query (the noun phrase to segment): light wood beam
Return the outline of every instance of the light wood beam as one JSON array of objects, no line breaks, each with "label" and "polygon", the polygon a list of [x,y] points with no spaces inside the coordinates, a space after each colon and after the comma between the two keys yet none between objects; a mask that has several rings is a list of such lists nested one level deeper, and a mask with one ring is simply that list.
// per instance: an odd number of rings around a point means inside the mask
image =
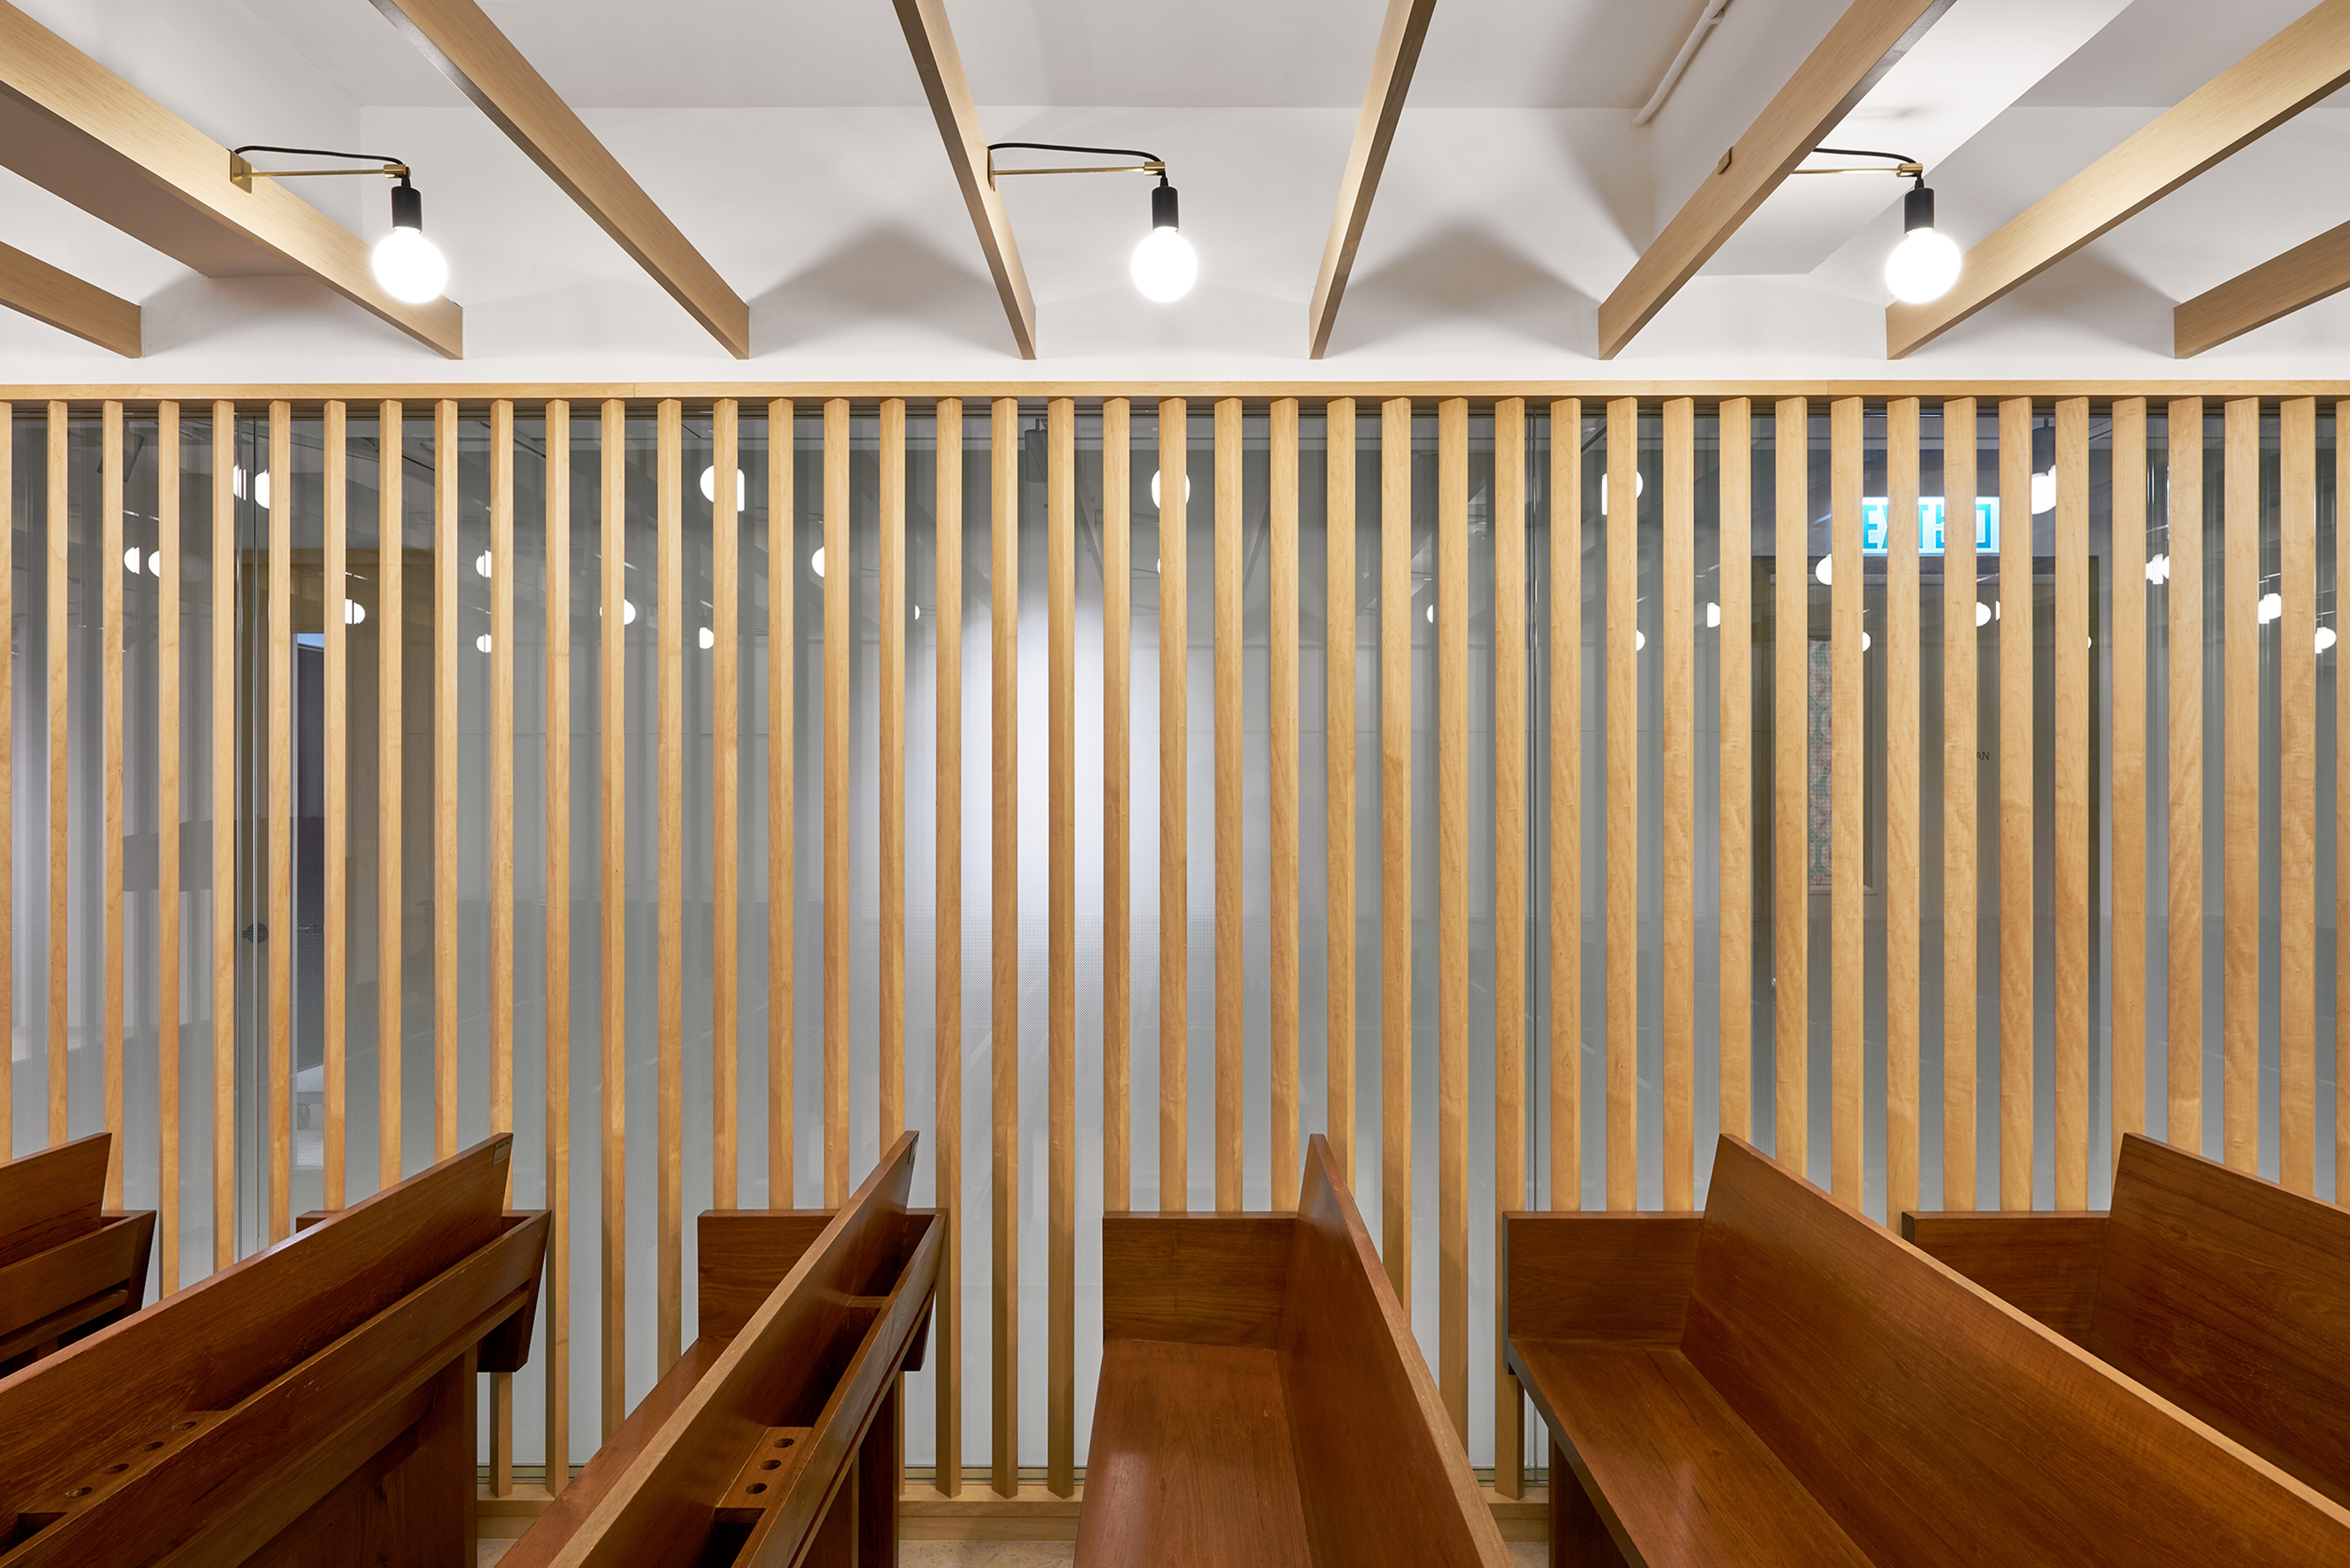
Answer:
[{"label": "light wood beam", "polygon": [[941,133],[951,166],[1003,305],[1018,353],[1024,359],[1037,358],[1035,309],[1004,204],[988,178],[986,146],[942,0],[893,0],[920,79]]},{"label": "light wood beam", "polygon": [[2295,246],[2174,307],[2174,356],[2181,358],[2195,356],[2328,297],[2350,286],[2350,223],[2345,223]]},{"label": "light wood beam", "polygon": [[1950,0],[1855,0],[1645,252],[1598,309],[1597,354],[1603,359],[1613,358],[1722,245],[1949,6]]},{"label": "light wood beam", "polygon": [[373,280],[368,244],[276,181],[256,181],[249,192],[229,181],[229,151],[16,8],[0,0],[0,162],[102,220],[210,276],[304,273],[450,358],[463,357],[462,310],[445,297],[418,306],[396,301]]},{"label": "light wood beam", "polygon": [[1435,0],[1390,0],[1309,308],[1308,358],[1323,358],[1433,11]]},{"label": "light wood beam", "polygon": [[91,343],[129,358],[139,358],[142,348],[140,307],[16,248],[0,243],[0,304]]},{"label": "light wood beam", "polygon": [[665,290],[738,359],[750,357],[749,306],[473,0],[376,0],[377,8]]},{"label": "light wood beam", "polygon": [[1939,299],[1926,305],[1892,304],[1887,313],[1887,357],[1900,358],[1959,324],[2350,80],[2350,0],[2325,0],[1968,251],[1958,285]]}]

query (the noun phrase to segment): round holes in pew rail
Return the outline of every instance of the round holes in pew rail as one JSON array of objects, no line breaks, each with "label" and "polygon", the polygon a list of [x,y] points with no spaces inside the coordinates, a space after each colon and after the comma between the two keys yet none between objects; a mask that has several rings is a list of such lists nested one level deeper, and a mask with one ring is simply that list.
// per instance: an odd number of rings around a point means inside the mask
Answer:
[{"label": "round holes in pew rail", "polygon": [[103,1473],[110,1475],[124,1473],[129,1468],[128,1463],[118,1463],[108,1467]]},{"label": "round holes in pew rail", "polygon": [[764,1470],[773,1470],[779,1468],[781,1460],[773,1459],[768,1459],[762,1461],[760,1468]]},{"label": "round holes in pew rail", "polygon": [[777,1438],[775,1446],[779,1449],[787,1449],[794,1446],[795,1439],[789,1437]]},{"label": "round holes in pew rail", "polygon": [[68,1489],[64,1494],[68,1499],[77,1499],[88,1496],[93,1489],[86,1486]]},{"label": "round holes in pew rail", "polygon": [[748,1492],[754,1495],[762,1493],[767,1490],[765,1482],[754,1482],[747,1488]]}]

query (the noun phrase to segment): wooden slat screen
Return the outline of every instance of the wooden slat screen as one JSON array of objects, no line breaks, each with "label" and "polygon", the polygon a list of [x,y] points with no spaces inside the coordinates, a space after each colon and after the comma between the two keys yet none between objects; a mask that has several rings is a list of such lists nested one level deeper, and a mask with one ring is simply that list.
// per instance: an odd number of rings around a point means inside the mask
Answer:
[{"label": "wooden slat screen", "polygon": [[[545,1202],[558,1224],[539,1372],[499,1382],[490,1409],[492,1487],[515,1491],[516,1467],[553,1465],[556,1488],[680,1350],[691,1308],[686,1206],[838,1199],[867,1145],[924,1131],[948,1221],[934,1385],[938,1491],[961,1492],[969,1453],[994,1494],[1076,1490],[1085,1437],[1091,1204],[1183,1208],[1192,1179],[1188,1099],[1194,1044],[1211,1100],[1201,1189],[1220,1210],[1292,1206],[1304,1137],[1326,1128],[1378,1215],[1387,1265],[1414,1308],[1448,1411],[1498,1492],[1523,1494],[1523,1401],[1483,1268],[1502,1209],[1700,1204],[1708,1127],[1759,1137],[1888,1222],[1913,1204],[1970,1207],[1985,1149],[2002,1206],[2095,1207],[2120,1134],[2149,1126],[2304,1190],[2338,1191],[2316,1107],[2332,1023],[2320,1012],[2320,794],[2334,627],[2317,576],[2336,546],[2331,400],[2228,389],[2207,452],[2204,400],[2014,393],[1987,406],[1924,388],[1777,399],[1217,396],[1202,424],[1210,602],[1191,647],[1186,500],[1191,435],[1185,400],[990,390],[968,427],[961,400],[832,396],[809,425],[813,484],[795,485],[793,400],[612,397],[574,431],[571,403],[432,398],[429,438],[403,442],[402,404],[137,400],[20,403],[1,484],[33,556],[9,668],[44,785],[9,808],[42,847],[26,907],[6,910],[42,1047],[0,1078],[13,1123],[118,1133],[109,1198],[164,1210],[160,1290],[208,1229],[216,1267],[286,1232],[314,1158],[330,1208],[493,1127],[539,1139],[516,1203]],[[323,685],[324,938],[316,973],[273,931],[305,919],[297,639],[317,633]],[[179,1031],[210,1012],[212,1202],[183,1205]],[[403,995],[430,965],[432,1127],[403,1127]],[[650,1081],[651,1232],[632,1281],[629,1077]],[[2278,791],[2274,871],[2202,857],[2206,811],[2256,833],[2264,787]],[[2258,932],[2282,931],[2276,1085],[2264,1106]],[[965,459],[985,452],[989,550],[963,560]],[[466,528],[486,524],[486,617],[460,634]],[[2206,914],[2217,914],[2224,978],[2207,1054],[2200,974]],[[596,1007],[574,1013],[572,919],[593,918]],[[577,1092],[601,1190],[584,1213],[567,1133]],[[706,420],[712,488],[708,553],[685,489]],[[736,968],[739,921],[766,902],[764,986]],[[595,1227],[598,1262],[578,1300],[566,1288],[573,1222]],[[988,944],[983,1018],[964,1017],[964,946]],[[797,910],[798,835],[821,850],[820,907]],[[1137,462],[1156,470],[1158,540],[1136,539]],[[1358,553],[1357,486],[1376,472],[1376,566]],[[209,918],[182,836],[211,816]],[[966,1069],[983,1073],[984,1148],[962,1137]],[[156,875],[142,887],[125,848],[156,811]],[[429,745],[430,800],[403,799],[404,749]],[[543,712],[545,811],[517,800]],[[1357,1089],[1377,1097],[1378,1158],[1357,1159]],[[706,810],[712,913],[687,917]],[[1357,1054],[1357,976],[1378,1000],[1378,1050]],[[461,721],[460,670],[487,692],[486,738]],[[706,1150],[681,1116],[709,1051]],[[573,537],[574,443],[599,531]],[[373,462],[373,552],[346,515]],[[1157,639],[1158,701],[1136,702],[1133,659]],[[574,545],[598,555],[574,646]],[[1997,551],[1978,556],[1976,488],[1997,503]],[[764,1109],[735,1039],[764,1031]],[[2208,628],[2202,542],[2208,510],[2221,544]],[[373,1075],[351,989],[377,986]],[[963,1332],[965,1245],[989,1322]],[[1032,1269],[1017,1243],[1032,1192],[1045,1229]],[[1705,1002],[1719,996],[1718,1072],[1701,1070]],[[63,961],[69,929],[99,940],[89,978]],[[460,744],[487,763],[477,803],[460,793]],[[968,603],[989,623],[987,657],[966,669]],[[371,838],[352,781],[373,734]],[[820,992],[821,1038],[800,1038],[795,998]],[[2054,956],[2038,1023],[2035,909]],[[153,484],[154,556],[127,496]],[[1192,914],[1212,940],[1195,1009]],[[1415,1162],[1414,1118],[1432,1116],[1434,1169]],[[2280,744],[2260,750],[2264,660]],[[1020,591],[1023,542],[1040,546],[1043,584]],[[1998,1077],[1978,1119],[1978,1035]],[[2226,742],[2206,784],[2204,712]],[[965,758],[964,696],[989,708]],[[989,897],[965,898],[966,836]]]}]

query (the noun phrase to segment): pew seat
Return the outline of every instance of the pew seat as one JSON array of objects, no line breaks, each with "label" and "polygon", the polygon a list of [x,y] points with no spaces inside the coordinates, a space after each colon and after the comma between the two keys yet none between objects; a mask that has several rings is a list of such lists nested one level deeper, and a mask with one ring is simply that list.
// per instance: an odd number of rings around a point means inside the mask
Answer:
[{"label": "pew seat", "polygon": [[1905,1213],[1902,1232],[1921,1249],[2330,1498],[2350,1506],[2350,1210],[2135,1133],[2123,1136],[2109,1213]]},{"label": "pew seat", "polygon": [[583,1469],[506,1553],[503,1568],[870,1568],[896,1562],[896,1512],[902,1479],[900,1375],[920,1368],[944,1242],[944,1222],[935,1212],[907,1209],[917,1135],[905,1133],[839,1210],[711,1210],[698,1218],[699,1334]]},{"label": "pew seat", "polygon": [[381,1563],[410,1568],[462,1568],[474,1560],[476,1371],[516,1371],[527,1355],[547,1228],[546,1215],[504,1211],[511,1138],[501,1134],[0,1380],[0,1563],[10,1568],[126,1568],[157,1562],[260,1565]]},{"label": "pew seat", "polygon": [[1507,1214],[1503,1250],[1506,1356],[1551,1428],[1553,1564],[1749,1568],[2054,1562],[2109,1568],[2269,1568],[2323,1563],[2350,1568],[2350,1512],[2203,1422],[2096,1360],[1739,1140],[1721,1139],[1703,1214]]},{"label": "pew seat", "polygon": [[105,1211],[102,1205],[112,1137],[102,1132],[0,1164],[0,1376],[12,1372],[135,1312],[143,1304],[155,1222],[154,1211]]},{"label": "pew seat", "polygon": [[1324,1138],[1311,1139],[1295,1214],[1107,1214],[1103,1220],[1104,1346],[1075,1558],[1080,1568],[1305,1568],[1378,1563],[1498,1568],[1509,1560],[1462,1448]]}]

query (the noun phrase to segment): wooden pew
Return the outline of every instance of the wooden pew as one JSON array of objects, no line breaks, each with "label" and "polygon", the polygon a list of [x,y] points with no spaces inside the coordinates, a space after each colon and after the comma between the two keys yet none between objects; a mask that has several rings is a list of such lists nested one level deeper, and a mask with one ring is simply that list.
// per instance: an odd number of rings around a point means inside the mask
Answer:
[{"label": "wooden pew", "polygon": [[547,1227],[546,1215],[504,1212],[511,1138],[501,1134],[0,1381],[0,1563],[8,1568],[108,1568],[149,1563],[399,1563],[413,1568],[458,1568],[474,1562],[475,1371],[516,1370],[526,1357]]},{"label": "wooden pew", "polygon": [[2265,1568],[2350,1563],[2350,1512],[1737,1140],[1721,1139],[1703,1214],[1509,1214],[1503,1218],[1507,1355],[1552,1430],[1554,1564],[1712,1564],[1723,1568],[2050,1563],[2134,1568]]},{"label": "wooden pew", "polygon": [[1443,1568],[1499,1568],[1510,1559],[1383,1268],[1320,1135],[1310,1140],[1297,1213],[1114,1213],[1104,1216],[1104,1350],[1075,1555],[1079,1568],[1278,1568],[1392,1563]]},{"label": "wooden pew", "polygon": [[2350,1211],[2155,1140],[2126,1134],[2117,1163],[2111,1213],[1905,1213],[1902,1233],[1925,1251],[2325,1495],[2350,1506]]},{"label": "wooden pew", "polygon": [[907,1209],[917,1135],[905,1133],[839,1211],[710,1211],[700,1217],[700,1336],[503,1560],[504,1568],[596,1564],[643,1568],[870,1568],[896,1561],[896,1512],[902,1475],[899,1390],[901,1372],[919,1369],[946,1231],[936,1212]]},{"label": "wooden pew", "polygon": [[0,1165],[0,1376],[16,1370],[137,1311],[143,1303],[155,1219],[153,1211],[103,1211],[102,1204],[111,1137],[101,1132]]}]

